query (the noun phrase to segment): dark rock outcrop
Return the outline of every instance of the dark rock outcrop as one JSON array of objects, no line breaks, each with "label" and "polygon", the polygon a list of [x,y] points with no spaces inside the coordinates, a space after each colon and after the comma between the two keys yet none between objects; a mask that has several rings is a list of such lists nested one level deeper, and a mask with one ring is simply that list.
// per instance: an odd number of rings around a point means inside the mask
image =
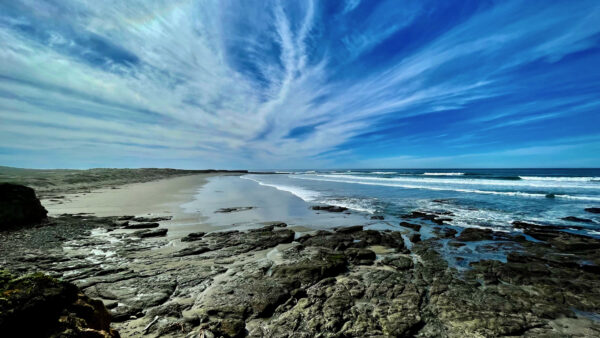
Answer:
[{"label": "dark rock outcrop", "polygon": [[140,222],[158,222],[167,220],[171,220],[173,218],[170,216],[161,216],[157,217],[134,217],[130,219],[131,221]]},{"label": "dark rock outcrop", "polygon": [[142,229],[155,228],[159,226],[159,223],[153,222],[149,222],[151,223],[139,223],[129,224],[123,227],[126,229]]},{"label": "dark rock outcrop", "polygon": [[494,232],[490,229],[470,228],[465,228],[456,239],[464,242],[469,241],[473,241],[492,240]]},{"label": "dark rock outcrop", "polygon": [[591,213],[600,214],[600,207],[592,207],[588,208],[585,208],[584,211]]},{"label": "dark rock outcrop", "polygon": [[428,220],[436,224],[440,225],[444,225],[448,222],[452,221],[452,219],[445,216],[450,216],[454,215],[450,212],[445,211],[432,213],[429,212],[415,211],[410,212],[412,213],[401,216],[401,218],[408,219],[414,219],[418,218],[419,219]]},{"label": "dark rock outcrop", "polygon": [[334,212],[343,212],[348,210],[347,208],[338,206],[321,206],[317,205],[310,208],[313,210],[321,211]]},{"label": "dark rock outcrop", "polygon": [[159,229],[152,229],[154,230],[146,229],[137,231],[133,234],[135,235],[142,238],[157,237],[167,236],[166,235],[169,229],[163,228]]},{"label": "dark rock outcrop", "polygon": [[47,217],[47,210],[42,206],[33,189],[22,185],[7,183],[0,183],[0,230],[16,227],[22,225],[26,225],[38,223]]},{"label": "dark rock outcrop", "polygon": [[111,317],[101,301],[92,299],[80,292],[76,286],[70,283],[60,281],[40,273],[20,277],[16,277],[5,271],[0,271],[0,332],[8,337],[107,337],[119,337],[118,333],[110,328]]},{"label": "dark rock outcrop", "polygon": [[410,235],[409,240],[413,243],[417,243],[421,241],[421,235],[418,233],[414,233]]},{"label": "dark rock outcrop", "polygon": [[[334,231],[314,231],[296,239],[294,230],[272,224],[246,231],[225,231],[194,235],[195,241],[173,244],[163,239],[143,240],[129,234],[112,230],[114,218],[64,216],[51,219],[55,226],[39,228],[24,228],[16,232],[0,233],[0,255],[10,267],[21,270],[44,268],[49,273],[73,281],[90,297],[99,298],[111,309],[114,325],[124,336],[227,337],[249,336],[254,337],[477,337],[522,336],[533,337],[596,336],[600,325],[579,316],[572,309],[597,314],[600,302],[600,250],[594,249],[594,238],[564,233],[557,227],[517,224],[532,233],[547,237],[546,241],[526,241],[523,236],[508,235],[502,232],[474,231],[471,239],[494,238],[495,242],[469,246],[455,239],[441,241],[437,238],[422,239],[406,249],[402,237],[419,235],[412,231],[383,231],[365,230],[359,226],[340,228]],[[441,255],[449,250],[467,254],[479,247],[488,246],[494,250],[494,243],[511,248],[505,261],[483,260],[469,263],[471,270],[457,270]],[[52,249],[38,250],[41,238],[46,239],[52,236],[71,238],[65,242],[52,242]],[[435,228],[441,233],[446,228],[453,237],[456,230],[443,226]],[[64,251],[61,243],[72,250]],[[85,235],[93,229],[94,236]]]},{"label": "dark rock outcrop", "polygon": [[197,241],[201,239],[206,233],[204,232],[193,232],[195,233],[190,233],[181,239],[182,242],[188,242]]},{"label": "dark rock outcrop", "polygon": [[238,207],[222,208],[215,211],[215,213],[227,213],[243,211],[250,210],[254,208],[255,207],[248,206],[250,207]]},{"label": "dark rock outcrop", "polygon": [[406,227],[418,232],[421,228],[421,225],[406,222],[402,222],[401,221],[400,226]]}]

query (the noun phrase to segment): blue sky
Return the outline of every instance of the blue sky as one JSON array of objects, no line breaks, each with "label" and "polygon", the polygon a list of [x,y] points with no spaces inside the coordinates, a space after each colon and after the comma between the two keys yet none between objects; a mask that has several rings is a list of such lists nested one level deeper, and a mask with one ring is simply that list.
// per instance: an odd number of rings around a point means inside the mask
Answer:
[{"label": "blue sky", "polygon": [[336,1],[138,1],[14,0],[0,2],[0,165],[49,168],[128,167],[233,168],[540,167],[600,167],[600,1],[588,1],[374,1],[358,0]]}]

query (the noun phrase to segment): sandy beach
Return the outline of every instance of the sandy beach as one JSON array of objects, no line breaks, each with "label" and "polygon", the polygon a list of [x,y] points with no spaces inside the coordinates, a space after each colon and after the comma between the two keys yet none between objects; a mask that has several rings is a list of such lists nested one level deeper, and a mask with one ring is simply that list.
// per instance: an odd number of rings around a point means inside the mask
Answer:
[{"label": "sandy beach", "polygon": [[42,203],[48,210],[50,215],[58,215],[64,213],[87,213],[99,216],[108,216],[131,215],[139,216],[150,215],[183,217],[183,211],[179,206],[184,203],[191,201],[198,188],[205,184],[208,177],[212,177],[216,174],[199,174],[193,175],[163,179],[155,181],[122,185],[114,188],[109,187],[95,190],[87,193],[66,194],[62,200],[42,199]]}]

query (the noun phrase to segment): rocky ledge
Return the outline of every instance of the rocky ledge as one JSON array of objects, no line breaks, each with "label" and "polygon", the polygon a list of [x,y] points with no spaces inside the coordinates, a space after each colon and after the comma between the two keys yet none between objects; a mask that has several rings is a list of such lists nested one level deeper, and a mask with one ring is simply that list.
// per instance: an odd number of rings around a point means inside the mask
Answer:
[{"label": "rocky ledge", "polygon": [[118,332],[110,328],[111,316],[101,301],[92,299],[81,293],[75,285],[67,282],[60,281],[40,273],[18,277],[12,275],[5,271],[0,271],[0,332],[7,337],[85,337],[114,338],[119,337]]},{"label": "rocky ledge", "polygon": [[[281,222],[251,230],[189,234],[183,241],[151,236],[140,236],[139,230],[131,230],[117,217],[98,218],[85,215],[64,215],[50,219],[41,227],[0,233],[0,255],[4,260],[1,265],[18,273],[43,272],[80,288],[87,297],[100,299],[110,312],[114,327],[124,336],[227,337],[433,337],[481,337],[504,336],[553,337],[587,337],[600,335],[600,325],[593,316],[600,312],[600,256],[596,246],[575,235],[522,225],[536,242],[489,231],[470,230],[465,233],[440,231],[446,242],[459,243],[496,239],[499,244],[518,248],[504,261],[486,260],[474,263],[466,273],[452,268],[438,252],[441,241],[435,238],[408,243],[411,232],[367,230],[360,226],[298,234]],[[423,214],[411,214],[408,218],[439,218]],[[78,301],[69,297],[66,304]]]}]

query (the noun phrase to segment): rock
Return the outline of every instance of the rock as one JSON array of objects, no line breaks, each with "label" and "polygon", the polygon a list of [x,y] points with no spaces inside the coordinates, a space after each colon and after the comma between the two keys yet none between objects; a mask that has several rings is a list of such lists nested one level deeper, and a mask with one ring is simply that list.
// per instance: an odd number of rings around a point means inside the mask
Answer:
[{"label": "rock", "polygon": [[117,227],[125,227],[130,224],[128,220],[115,220],[117,221],[113,221],[113,225]]},{"label": "rock", "polygon": [[400,226],[406,227],[418,232],[421,228],[421,225],[406,222],[402,222],[401,221]]},{"label": "rock", "polygon": [[357,226],[340,227],[335,229],[335,232],[347,234],[356,232],[361,231],[363,230],[363,226],[359,225]]},{"label": "rock", "polygon": [[409,240],[413,243],[417,243],[421,241],[421,235],[418,233],[414,233],[410,235]]},{"label": "rock", "polygon": [[313,235],[306,235],[301,237],[296,240],[301,243],[307,246],[323,247],[333,249],[339,251],[344,250],[349,247],[357,247],[357,244],[351,233],[332,232],[320,230]]},{"label": "rock", "polygon": [[116,219],[122,221],[128,220],[131,220],[136,217],[132,215],[124,215],[126,216],[121,216]]},{"label": "rock", "polygon": [[448,241],[448,245],[452,247],[459,248],[457,247],[462,247],[466,245],[465,243],[461,242],[454,241],[450,241],[449,243]]},{"label": "rock", "polygon": [[452,228],[442,227],[444,228],[442,228],[436,227],[433,232],[437,234],[439,237],[444,238],[453,238],[458,232],[458,231]]},{"label": "rock", "polygon": [[249,233],[258,232],[273,231],[275,227],[274,225],[269,225],[259,228],[249,229],[248,231]]},{"label": "rock", "polygon": [[369,218],[372,220],[384,220],[384,216],[380,215],[374,215]]},{"label": "rock", "polygon": [[456,239],[456,240],[464,242],[469,241],[469,242],[473,241],[492,240],[494,232],[490,229],[470,228],[465,228]]},{"label": "rock", "polygon": [[155,228],[159,226],[159,223],[152,222],[150,223],[139,223],[129,224],[124,227],[126,229],[140,229]]},{"label": "rock", "polygon": [[591,213],[599,214],[600,212],[600,207],[592,207],[590,208],[585,208],[584,211]]},{"label": "rock", "polygon": [[33,189],[22,185],[7,183],[0,183],[0,230],[4,230],[13,227],[24,225],[36,224],[47,218],[47,210],[42,206]]},{"label": "rock", "polygon": [[[295,234],[292,230],[269,223],[260,228],[247,231],[224,231],[198,235],[195,241],[183,243],[184,249],[174,254],[164,240],[140,240],[126,234],[105,233],[102,229],[110,230],[115,217],[101,218],[86,215],[68,215],[49,219],[54,225],[41,228],[26,228],[0,234],[0,263],[22,271],[43,268],[55,275],[70,279],[83,288],[88,296],[101,298],[112,310],[114,326],[125,336],[141,336],[146,326],[159,316],[147,332],[148,336],[194,337],[198,336],[305,337],[472,337],[519,336],[542,337],[576,336],[574,328],[590,324],[587,336],[593,336],[600,326],[573,314],[572,309],[596,313],[600,302],[600,251],[596,246],[599,240],[560,231],[566,227],[517,224],[525,231],[546,237],[546,242],[528,241],[522,237],[492,232],[492,242],[452,251],[453,246],[466,245],[458,240],[423,239],[411,245],[410,253],[404,246],[403,236],[413,239],[419,234],[409,231],[381,231],[343,228],[339,231],[316,231],[294,240]],[[470,269],[464,270],[465,258],[456,270],[441,254],[462,252],[471,259],[483,247],[490,251],[503,249],[507,252],[506,261],[483,260],[470,263]],[[565,328],[555,320],[573,321]],[[0,290],[0,308],[5,297]],[[445,227],[436,227],[438,232],[445,232]],[[101,228],[90,237],[90,230]],[[67,324],[79,320],[66,319]],[[44,322],[38,317],[32,322]]]},{"label": "rock", "polygon": [[553,237],[548,240],[551,245],[564,252],[580,252],[585,251],[596,250],[600,249],[600,240],[595,238],[574,234],[564,232],[560,232],[557,237]]},{"label": "rock", "polygon": [[131,220],[137,222],[158,222],[167,220],[171,220],[173,218],[170,216],[161,216],[157,217],[135,217],[129,220]]},{"label": "rock", "polygon": [[440,217],[440,215],[448,216],[453,214],[450,212],[442,212],[430,213],[419,211],[414,211],[408,214],[401,216],[401,218],[410,219],[418,218],[430,221],[439,225],[442,225],[453,220],[450,218],[444,217]]},{"label": "rock", "polygon": [[345,251],[346,256],[347,256],[349,261],[355,264],[362,265],[371,265],[376,258],[376,254],[372,250],[359,248],[350,248]]},{"label": "rock", "polygon": [[412,258],[408,256],[402,255],[391,255],[386,257],[381,261],[381,263],[387,265],[392,266],[397,269],[400,270],[406,270],[410,269],[414,266]]},{"label": "rock", "polygon": [[186,236],[181,239],[182,242],[188,242],[200,240],[206,233],[204,232],[193,232],[195,233],[190,233]]},{"label": "rock", "polygon": [[40,337],[44,336],[61,337],[119,337],[118,333],[110,328],[111,317],[101,301],[92,299],[79,292],[78,288],[70,283],[62,282],[40,273],[17,278],[3,270],[0,274],[0,324],[0,332],[10,335],[11,332],[23,337]]},{"label": "rock", "polygon": [[278,265],[272,268],[272,276],[277,278],[287,285],[292,285],[296,287],[310,285],[326,277],[332,277],[346,270],[347,262],[346,257],[343,253],[321,248],[311,248],[305,250],[307,258],[290,263]]},{"label": "rock", "polygon": [[546,226],[517,221],[512,223],[515,228],[523,229],[524,233],[538,240],[547,242],[561,251],[568,252],[577,252],[593,250],[600,248],[600,240],[590,237],[582,235],[570,233],[563,231],[563,228],[555,226]]},{"label": "rock", "polygon": [[134,232],[134,235],[141,237],[141,238],[158,237],[166,236],[168,229],[164,228],[159,229],[149,230],[146,229]]},{"label": "rock", "polygon": [[238,319],[226,319],[221,321],[219,330],[217,332],[222,334],[227,337],[240,337],[245,336],[245,321]]},{"label": "rock", "polygon": [[419,211],[414,211],[409,214],[403,215],[400,217],[403,218],[408,219],[419,218],[427,220],[433,220],[438,216],[434,214],[431,214]]},{"label": "rock", "polygon": [[243,211],[250,210],[254,208],[254,207],[249,206],[251,207],[239,207],[223,208],[219,209],[214,213],[227,213]]},{"label": "rock", "polygon": [[431,221],[437,224],[440,225],[448,224],[447,223],[447,222],[451,222],[453,220],[450,218],[436,218]]},{"label": "rock", "polygon": [[349,209],[346,209],[348,208],[337,206],[322,206],[316,205],[318,206],[312,206],[311,209],[314,210],[332,212],[343,212]]},{"label": "rock", "polygon": [[206,246],[201,246],[189,247],[181,250],[173,254],[174,257],[181,257],[193,255],[198,255],[212,250]]},{"label": "rock", "polygon": [[572,222],[587,223],[593,223],[593,220],[589,219],[581,218],[573,216],[567,216],[569,217],[560,218],[563,220]]},{"label": "rock", "polygon": [[329,248],[338,251],[342,251],[348,248],[363,248],[374,245],[385,245],[394,248],[398,251],[403,251],[405,248],[401,233],[396,231],[390,232],[382,232],[374,230],[361,230],[357,227],[348,227],[338,228],[336,232],[318,231],[313,235],[307,235],[297,239],[306,246],[312,246]]}]

